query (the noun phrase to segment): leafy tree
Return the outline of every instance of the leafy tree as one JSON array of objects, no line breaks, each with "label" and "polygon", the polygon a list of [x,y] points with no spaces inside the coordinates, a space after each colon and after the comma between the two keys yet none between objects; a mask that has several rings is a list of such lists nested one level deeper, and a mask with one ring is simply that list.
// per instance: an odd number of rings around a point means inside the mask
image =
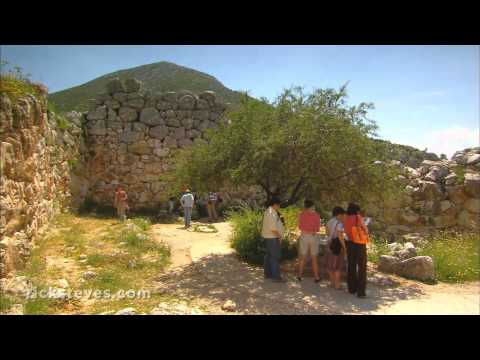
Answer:
[{"label": "leafy tree", "polygon": [[331,201],[350,200],[361,201],[372,194],[378,194],[394,188],[392,169],[385,164],[386,144],[372,140],[378,126],[366,117],[373,104],[363,103],[356,106],[347,106],[347,93],[345,84],[338,91],[333,89],[319,89],[307,94],[299,87],[287,89],[273,102],[253,100],[245,95],[239,108],[228,114],[228,123],[208,132],[208,142],[199,142],[178,156],[175,178],[179,184],[189,184],[200,191],[223,186],[257,185],[262,187],[268,198],[278,194],[284,201],[284,205],[294,204],[304,197]]}]

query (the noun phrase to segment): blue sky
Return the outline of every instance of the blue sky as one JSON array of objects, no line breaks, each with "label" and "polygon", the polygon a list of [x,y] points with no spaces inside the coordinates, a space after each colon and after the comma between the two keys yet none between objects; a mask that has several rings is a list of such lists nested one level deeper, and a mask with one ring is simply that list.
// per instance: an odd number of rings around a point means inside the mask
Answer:
[{"label": "blue sky", "polygon": [[235,90],[249,90],[253,96],[273,99],[284,88],[293,85],[304,86],[308,89],[339,86],[349,81],[349,100],[352,105],[363,101],[374,102],[376,110],[371,111],[370,116],[380,127],[380,137],[399,143],[411,145],[451,156],[455,150],[479,145],[479,46],[219,46],[57,46],[2,46],[1,58],[22,67],[24,71],[32,74],[32,79],[46,84],[52,92],[79,85],[109,72],[160,61],[169,61],[207,73],[215,77],[228,87]]}]

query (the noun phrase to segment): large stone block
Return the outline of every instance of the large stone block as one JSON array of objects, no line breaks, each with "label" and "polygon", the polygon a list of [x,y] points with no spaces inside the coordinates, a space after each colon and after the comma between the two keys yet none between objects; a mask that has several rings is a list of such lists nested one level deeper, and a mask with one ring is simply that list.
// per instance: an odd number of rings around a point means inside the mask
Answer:
[{"label": "large stone block", "polygon": [[168,135],[169,131],[167,126],[161,125],[159,126],[158,126],[151,128],[149,133],[150,135],[151,136],[157,139],[163,139]]},{"label": "large stone block", "polygon": [[130,143],[137,142],[143,139],[144,138],[144,134],[142,132],[130,131],[124,131],[120,136],[120,141],[127,143]]},{"label": "large stone block", "polygon": [[424,281],[431,281],[435,280],[435,274],[434,263],[432,258],[428,256],[417,256],[412,258],[401,261],[397,273],[401,276],[408,278],[413,279]]},{"label": "large stone block", "polygon": [[476,198],[470,198],[463,204],[463,208],[469,211],[469,212],[477,214],[480,213],[480,199]]},{"label": "large stone block", "polygon": [[141,155],[151,154],[152,153],[152,149],[147,142],[142,140],[134,143],[128,146],[128,151],[134,154]]},{"label": "large stone block", "polygon": [[181,127],[177,128],[176,128],[173,134],[173,137],[178,140],[185,138],[185,128]]},{"label": "large stone block", "polygon": [[478,173],[466,173],[465,176],[464,187],[465,185],[465,192],[470,196],[476,198],[480,198],[480,174]]},{"label": "large stone block", "polygon": [[90,111],[87,115],[87,119],[90,120],[103,120],[106,118],[107,114],[107,107],[103,105],[102,106],[98,106],[94,111]]},{"label": "large stone block", "polygon": [[187,110],[192,110],[196,107],[195,106],[196,101],[194,96],[188,94],[181,97],[178,102],[179,106],[180,109]]},{"label": "large stone block", "polygon": [[480,219],[478,214],[472,213],[466,210],[462,210],[459,214],[457,218],[457,222],[459,226],[472,230],[480,228],[479,227],[479,223]]},{"label": "large stone block", "polygon": [[91,128],[89,128],[88,132],[90,135],[94,135],[101,136],[108,134],[107,133],[105,122],[104,120],[97,120]]},{"label": "large stone block", "polygon": [[130,122],[137,120],[138,116],[138,114],[136,110],[130,107],[121,107],[119,110],[119,116],[123,121]]},{"label": "large stone block", "polygon": [[468,197],[465,192],[465,189],[463,185],[459,185],[455,186],[446,186],[446,190],[449,201],[450,200],[456,204],[461,204],[466,201]]},{"label": "large stone block", "polygon": [[146,124],[146,125],[153,126],[164,125],[164,121],[160,116],[160,114],[157,109],[150,107],[151,108],[146,108],[141,111],[140,116],[140,122],[142,122]]},{"label": "large stone block", "polygon": [[177,140],[174,138],[170,136],[167,136],[164,140],[163,145],[164,143],[164,147],[171,148],[177,148],[178,146]]}]

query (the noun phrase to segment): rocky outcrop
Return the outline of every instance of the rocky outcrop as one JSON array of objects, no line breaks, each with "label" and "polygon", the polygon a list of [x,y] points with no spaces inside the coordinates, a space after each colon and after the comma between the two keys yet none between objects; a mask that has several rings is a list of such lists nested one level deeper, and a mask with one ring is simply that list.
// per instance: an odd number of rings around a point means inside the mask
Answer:
[{"label": "rocky outcrop", "polygon": [[[79,114],[69,114],[70,120],[57,116],[48,110],[45,95],[21,97],[13,103],[6,94],[0,94],[0,244],[0,277],[17,268],[22,268],[30,252],[33,240],[41,233],[53,215],[64,207],[80,203],[85,180],[74,174],[76,168],[81,162],[80,149],[82,145],[82,136]],[[69,189],[72,185],[74,189],[73,194]]]},{"label": "rocky outcrop", "polygon": [[93,107],[85,114],[86,124],[87,146],[89,150],[88,171],[91,183],[90,195],[94,202],[107,205],[112,205],[115,187],[121,185],[125,188],[129,197],[129,204],[132,209],[151,208],[158,208],[160,204],[165,203],[168,197],[167,185],[160,177],[171,168],[169,160],[178,149],[186,148],[198,141],[205,141],[208,129],[217,127],[223,119],[225,105],[216,99],[215,93],[207,90],[197,96],[189,91],[154,94],[143,91],[141,82],[133,79],[122,82],[116,78],[107,83],[106,93],[98,95],[96,99],[91,101]]},{"label": "rocky outcrop", "polygon": [[480,147],[463,150],[454,154],[451,160],[424,160],[417,169],[403,165],[399,162],[392,162],[391,166],[396,166],[401,173],[400,177],[405,187],[400,195],[387,200],[382,204],[371,204],[365,207],[367,215],[374,217],[381,226],[381,230],[395,236],[422,230],[431,231],[438,229],[457,227],[468,230],[478,230],[480,223],[480,162],[477,155],[480,155]]}]

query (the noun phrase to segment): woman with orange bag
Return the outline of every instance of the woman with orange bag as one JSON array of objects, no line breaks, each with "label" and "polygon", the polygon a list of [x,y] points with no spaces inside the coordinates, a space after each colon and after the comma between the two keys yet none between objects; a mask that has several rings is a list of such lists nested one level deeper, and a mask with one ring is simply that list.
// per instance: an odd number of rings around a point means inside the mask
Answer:
[{"label": "woman with orange bag", "polygon": [[360,298],[366,298],[367,266],[367,256],[368,230],[360,213],[360,208],[357,204],[349,203],[347,210],[347,214],[344,225],[345,231],[350,241],[347,241],[347,260],[348,264],[347,273],[347,277],[348,291],[352,294],[356,294]]}]

